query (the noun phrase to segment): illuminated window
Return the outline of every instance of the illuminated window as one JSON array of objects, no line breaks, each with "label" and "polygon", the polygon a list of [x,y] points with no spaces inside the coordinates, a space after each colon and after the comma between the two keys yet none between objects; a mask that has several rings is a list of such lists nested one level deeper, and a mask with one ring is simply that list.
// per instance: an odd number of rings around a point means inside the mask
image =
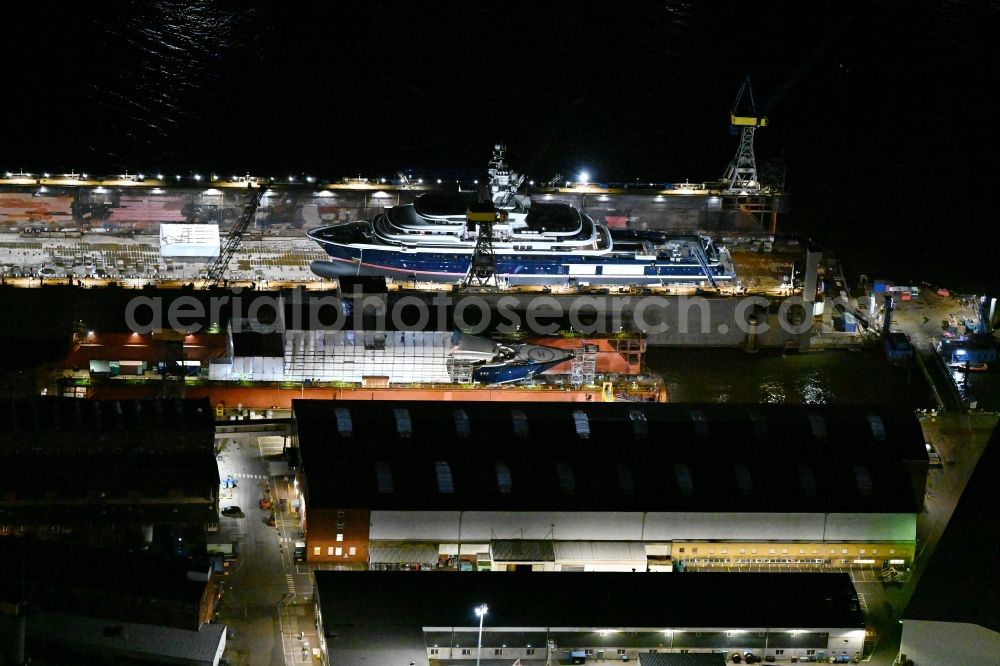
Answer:
[{"label": "illuminated window", "polygon": [[860,555],[864,555],[866,553],[866,549],[862,548],[858,550]]},{"label": "illuminated window", "polygon": [[342,556],[343,552],[343,548],[341,547],[337,547],[334,554],[339,557]]},{"label": "illuminated window", "polygon": [[317,546],[313,548],[313,554],[318,557],[321,553],[321,547]]},{"label": "illuminated window", "polygon": [[334,547],[328,547],[327,551],[327,555],[330,556],[334,555]]},{"label": "illuminated window", "polygon": [[848,553],[848,549],[844,548],[845,549],[841,549],[841,554],[846,554]]},{"label": "illuminated window", "polygon": [[789,551],[788,550],[787,548],[783,548],[782,550],[782,554],[785,555],[787,555]]},{"label": "illuminated window", "polygon": [[353,557],[354,556],[356,555],[356,547],[352,546],[350,547],[349,548],[349,555]]},{"label": "illuminated window", "polygon": [[720,548],[720,554],[724,554],[722,555],[728,554],[728,549],[726,548]]},{"label": "illuminated window", "polygon": [[336,536],[336,540],[337,542],[341,542],[344,540],[344,536],[342,533],[338,533]]},{"label": "illuminated window", "polygon": [[751,554],[757,554],[758,552],[759,551],[755,548],[752,548],[751,550]]},{"label": "illuminated window", "polygon": [[776,553],[776,549],[772,548],[770,549],[769,550],[769,554],[773,555],[774,554]]},{"label": "illuminated window", "polygon": [[895,549],[891,548],[889,550],[889,554],[892,555],[896,553]]},{"label": "illuminated window", "polygon": [[747,554],[746,553],[746,549],[744,548],[740,548],[739,551],[741,555]]}]

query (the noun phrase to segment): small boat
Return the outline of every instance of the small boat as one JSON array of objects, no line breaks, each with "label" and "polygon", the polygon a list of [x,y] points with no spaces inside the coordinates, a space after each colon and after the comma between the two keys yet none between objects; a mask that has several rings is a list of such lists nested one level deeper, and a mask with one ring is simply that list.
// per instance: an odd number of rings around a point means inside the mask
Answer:
[{"label": "small boat", "polygon": [[989,367],[987,363],[983,362],[979,362],[975,363],[955,363],[949,364],[953,369],[960,372],[982,372],[987,371]]}]

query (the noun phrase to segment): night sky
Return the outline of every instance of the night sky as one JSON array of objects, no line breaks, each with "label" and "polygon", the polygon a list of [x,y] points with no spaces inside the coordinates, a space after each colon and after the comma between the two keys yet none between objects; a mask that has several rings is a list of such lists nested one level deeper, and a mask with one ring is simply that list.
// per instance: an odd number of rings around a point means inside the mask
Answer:
[{"label": "night sky", "polygon": [[782,228],[802,232],[839,251],[852,271],[968,288],[997,287],[992,247],[1000,240],[991,194],[996,188],[994,108],[988,101],[996,84],[1000,5],[983,2],[800,3],[771,1],[752,3],[518,3],[416,2],[306,3],[75,3],[54,9],[34,2],[5,6],[7,48],[0,169],[105,172],[248,172],[266,175],[391,176],[400,170],[442,177],[483,171],[493,142],[506,141],[512,166],[538,180],[587,169],[600,182],[710,180],[720,177],[737,145],[727,126],[728,111],[743,75],[751,73],[759,105],[770,104],[771,125],[757,133],[759,163],[783,160],[793,207]]}]

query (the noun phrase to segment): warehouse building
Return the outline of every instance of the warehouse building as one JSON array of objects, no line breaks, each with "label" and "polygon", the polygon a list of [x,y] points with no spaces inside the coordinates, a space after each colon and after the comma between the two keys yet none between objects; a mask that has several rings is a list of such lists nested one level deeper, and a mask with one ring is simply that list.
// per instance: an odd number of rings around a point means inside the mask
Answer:
[{"label": "warehouse building", "polygon": [[[544,665],[551,650],[552,663],[585,663],[609,661],[700,666],[735,656],[746,662],[747,654],[771,662],[852,660],[863,653],[865,626],[853,585],[848,574],[747,574],[739,577],[716,573],[648,577],[622,573],[601,573],[583,577],[520,573],[505,576],[412,574],[400,572],[316,572],[315,598],[323,659],[338,666],[370,664],[409,664],[425,666],[470,665],[480,656],[484,664]],[[484,605],[481,653],[479,647],[480,617],[476,609]],[[656,655],[676,655],[669,660]],[[686,659],[680,655],[703,655]]]},{"label": "warehouse building", "polygon": [[32,532],[43,539],[126,546],[161,544],[166,548],[187,532],[200,533],[218,522],[219,477],[214,445],[214,418],[207,400],[161,400],[95,401],[53,397],[0,401],[0,537]]},{"label": "warehouse building", "polygon": [[930,666],[940,664],[968,666],[997,662],[1000,654],[1000,606],[995,599],[1000,586],[1000,573],[997,569],[995,548],[987,545],[995,540],[995,527],[1000,508],[996,485],[1000,469],[1000,430],[995,430],[980,458],[931,557],[926,569],[918,579],[916,589],[903,614],[899,663],[908,666]]},{"label": "warehouse building", "polygon": [[741,406],[645,404],[513,404],[384,402],[357,404],[329,401],[294,401],[295,439],[300,450],[299,489],[303,495],[307,559],[373,569],[407,569],[575,571],[658,571],[676,569],[831,569],[909,565],[913,558],[917,514],[922,506],[928,462],[920,427],[912,412],[809,406]]}]

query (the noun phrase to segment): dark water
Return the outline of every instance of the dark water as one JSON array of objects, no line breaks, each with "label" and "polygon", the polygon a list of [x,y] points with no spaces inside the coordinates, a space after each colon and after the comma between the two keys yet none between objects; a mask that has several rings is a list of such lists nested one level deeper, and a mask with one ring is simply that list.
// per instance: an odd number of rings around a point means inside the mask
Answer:
[{"label": "dark water", "polygon": [[932,2],[896,0],[868,3],[821,2],[691,3],[677,0],[622,3],[392,3],[168,2],[16,3],[5,6],[5,101],[0,107],[0,169],[107,172],[140,171],[342,175],[391,176],[401,169],[440,174],[481,171],[493,141],[506,140],[513,165],[537,180],[586,168],[597,181],[717,179],[735,150],[726,115],[743,74],[751,72],[760,104],[769,106],[771,125],[757,133],[760,162],[782,161],[794,207],[781,224],[814,237],[842,254],[851,272],[993,292],[999,279],[992,257],[999,238],[992,201],[996,180],[995,107],[989,102],[996,84],[1000,4],[975,0]]},{"label": "dark water", "polygon": [[752,355],[738,349],[675,349],[653,348],[647,355],[647,365],[665,377],[671,402],[682,402],[903,405],[915,408],[930,408],[936,406],[925,381],[915,366],[902,367],[889,365],[878,348],[856,352],[842,350],[783,355],[780,351],[764,351]]}]

